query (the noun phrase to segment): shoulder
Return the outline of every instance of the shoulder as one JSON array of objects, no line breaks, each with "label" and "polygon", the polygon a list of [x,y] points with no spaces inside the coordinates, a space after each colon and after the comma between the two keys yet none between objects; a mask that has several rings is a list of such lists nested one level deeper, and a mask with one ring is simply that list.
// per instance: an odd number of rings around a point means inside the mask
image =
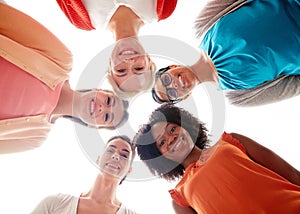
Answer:
[{"label": "shoulder", "polygon": [[116,214],[139,214],[139,213],[133,210],[132,210],[122,203],[120,208]]}]

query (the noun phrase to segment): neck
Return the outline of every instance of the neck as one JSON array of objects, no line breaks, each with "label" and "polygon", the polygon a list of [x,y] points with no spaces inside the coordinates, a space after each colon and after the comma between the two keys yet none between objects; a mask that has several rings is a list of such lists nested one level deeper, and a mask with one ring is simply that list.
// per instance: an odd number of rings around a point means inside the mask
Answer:
[{"label": "neck", "polygon": [[73,102],[75,91],[74,91],[71,89],[68,81],[66,81],[63,86],[62,88],[58,102],[55,108],[51,114],[50,117],[50,122],[54,123],[58,118],[64,115],[73,115],[73,111],[72,110],[73,106]]},{"label": "neck", "polygon": [[185,169],[191,164],[197,161],[197,159],[198,161],[201,155],[203,150],[199,148],[196,146],[195,145],[191,152],[182,163],[182,164]]},{"label": "neck", "polygon": [[105,203],[106,204],[110,204],[115,205],[119,207],[122,203],[116,198],[116,194],[117,188],[119,184],[119,179],[109,176],[105,176],[101,173],[99,173],[94,183],[94,184],[88,192],[81,195],[81,197],[89,198],[98,203],[101,204]]},{"label": "neck", "polygon": [[108,24],[107,28],[112,32],[116,41],[124,38],[131,37],[137,37],[140,29],[143,25],[143,21],[129,8],[124,6],[120,6],[112,17]]},{"label": "neck", "polygon": [[216,69],[212,61],[208,55],[202,50],[199,51],[201,51],[200,56],[198,60],[195,64],[191,65],[190,67],[196,76],[197,80],[198,78],[199,83],[208,82],[218,82],[218,78],[217,74]]}]

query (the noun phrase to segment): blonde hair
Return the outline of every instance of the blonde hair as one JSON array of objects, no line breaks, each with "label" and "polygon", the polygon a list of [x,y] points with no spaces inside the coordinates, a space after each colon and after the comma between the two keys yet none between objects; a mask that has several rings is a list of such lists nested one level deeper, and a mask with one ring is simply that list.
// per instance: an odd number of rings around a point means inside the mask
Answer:
[{"label": "blonde hair", "polygon": [[123,91],[117,84],[113,78],[111,72],[112,71],[111,66],[109,69],[106,77],[113,90],[116,95],[122,99],[128,99],[138,94],[151,89],[154,84],[154,77],[156,69],[156,64],[150,59],[149,63],[149,67],[151,74],[151,78],[144,86],[142,90],[132,91]]}]

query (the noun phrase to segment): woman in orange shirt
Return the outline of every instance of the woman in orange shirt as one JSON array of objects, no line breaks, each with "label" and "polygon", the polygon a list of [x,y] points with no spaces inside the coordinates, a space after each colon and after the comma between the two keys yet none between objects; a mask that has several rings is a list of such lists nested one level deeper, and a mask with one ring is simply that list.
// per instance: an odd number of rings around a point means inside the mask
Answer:
[{"label": "woman in orange shirt", "polygon": [[288,213],[300,213],[300,172],[293,167],[273,152],[245,136],[234,133],[230,134],[224,133],[219,141],[210,148],[207,130],[202,122],[186,111],[167,103],[156,109],[151,115],[148,123],[142,126],[134,138],[134,142],[137,146],[138,155],[147,166],[153,174],[169,181],[174,181],[180,179],[175,188],[169,191],[173,200],[174,208],[177,213]]}]

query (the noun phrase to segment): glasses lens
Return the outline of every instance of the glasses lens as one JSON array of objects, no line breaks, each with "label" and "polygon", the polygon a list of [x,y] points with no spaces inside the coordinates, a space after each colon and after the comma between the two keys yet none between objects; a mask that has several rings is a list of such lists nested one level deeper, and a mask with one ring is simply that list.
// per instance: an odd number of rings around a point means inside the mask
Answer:
[{"label": "glasses lens", "polygon": [[166,73],[165,73],[161,75],[161,80],[163,85],[166,86],[170,85],[172,81],[172,79],[170,75]]},{"label": "glasses lens", "polygon": [[177,99],[178,95],[177,90],[173,88],[169,88],[168,90],[167,88],[167,95],[170,100],[174,100]]}]

